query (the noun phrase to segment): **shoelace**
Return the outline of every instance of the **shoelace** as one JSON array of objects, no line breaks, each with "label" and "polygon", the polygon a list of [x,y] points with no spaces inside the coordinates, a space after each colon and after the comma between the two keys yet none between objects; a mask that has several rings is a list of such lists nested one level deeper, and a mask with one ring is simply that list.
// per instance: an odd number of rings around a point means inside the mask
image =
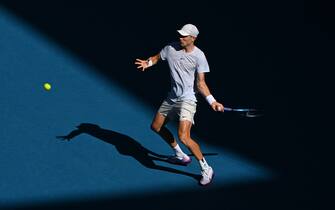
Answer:
[{"label": "shoelace", "polygon": [[203,177],[205,177],[209,179],[210,178],[209,175],[209,170],[211,169],[206,169],[208,170],[203,170],[202,173]]}]

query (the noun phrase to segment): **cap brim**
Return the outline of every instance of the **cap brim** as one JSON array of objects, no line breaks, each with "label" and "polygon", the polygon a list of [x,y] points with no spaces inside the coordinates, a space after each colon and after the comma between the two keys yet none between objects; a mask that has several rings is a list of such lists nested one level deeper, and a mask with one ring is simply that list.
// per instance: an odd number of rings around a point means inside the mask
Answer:
[{"label": "cap brim", "polygon": [[182,30],[177,30],[177,32],[183,36],[188,36],[191,35]]}]

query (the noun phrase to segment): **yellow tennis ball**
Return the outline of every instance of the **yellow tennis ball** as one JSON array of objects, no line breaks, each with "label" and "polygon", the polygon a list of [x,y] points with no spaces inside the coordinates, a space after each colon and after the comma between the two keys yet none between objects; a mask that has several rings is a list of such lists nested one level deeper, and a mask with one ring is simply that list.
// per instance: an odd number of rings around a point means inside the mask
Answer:
[{"label": "yellow tennis ball", "polygon": [[45,90],[49,91],[51,89],[51,85],[48,83],[44,83],[43,87],[44,87]]}]

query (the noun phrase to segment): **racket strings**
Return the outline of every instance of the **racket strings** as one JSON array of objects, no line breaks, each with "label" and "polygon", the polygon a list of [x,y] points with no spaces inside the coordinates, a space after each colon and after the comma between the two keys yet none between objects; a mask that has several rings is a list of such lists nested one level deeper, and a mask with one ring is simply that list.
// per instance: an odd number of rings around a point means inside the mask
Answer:
[{"label": "racket strings", "polygon": [[263,115],[259,112],[260,111],[255,110],[251,111],[247,111],[245,114],[246,117],[251,117],[249,118],[254,117],[259,117]]}]

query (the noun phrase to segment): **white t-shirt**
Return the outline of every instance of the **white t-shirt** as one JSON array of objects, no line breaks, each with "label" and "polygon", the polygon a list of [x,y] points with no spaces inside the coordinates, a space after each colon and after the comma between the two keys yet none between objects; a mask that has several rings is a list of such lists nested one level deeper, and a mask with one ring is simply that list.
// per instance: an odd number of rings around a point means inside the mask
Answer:
[{"label": "white t-shirt", "polygon": [[191,101],[197,101],[195,95],[194,85],[195,81],[195,73],[209,72],[209,66],[206,58],[203,52],[199,48],[195,46],[192,52],[186,53],[188,52],[184,51],[179,42],[174,42],[164,47],[161,51],[160,54],[162,60],[167,60],[168,64],[170,68],[171,82],[171,90],[168,95],[168,99],[169,99],[175,102],[178,101],[190,100]]}]

